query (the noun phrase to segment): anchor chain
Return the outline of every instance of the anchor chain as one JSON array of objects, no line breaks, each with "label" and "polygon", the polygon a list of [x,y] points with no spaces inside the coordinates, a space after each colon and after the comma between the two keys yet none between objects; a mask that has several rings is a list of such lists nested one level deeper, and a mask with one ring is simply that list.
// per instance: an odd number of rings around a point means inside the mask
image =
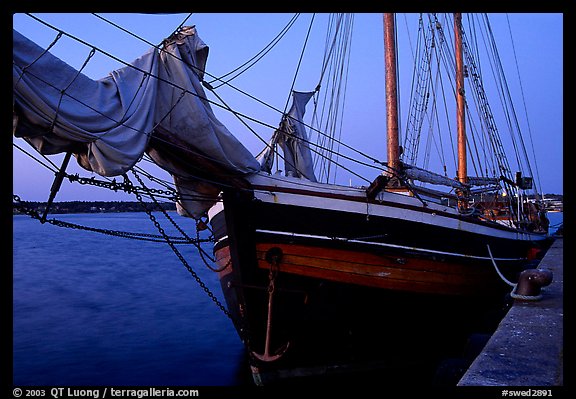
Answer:
[{"label": "anchor chain", "polygon": [[[27,215],[44,223],[46,222],[59,227],[95,232],[107,235],[146,241],[159,242],[166,242],[170,247],[200,286],[224,313],[227,317],[231,318],[231,315],[189,265],[175,246],[177,244],[194,244],[197,248],[204,263],[213,271],[220,271],[220,269],[215,269],[210,267],[206,259],[212,261],[212,258],[200,247],[200,243],[205,242],[212,242],[213,238],[205,239],[200,239],[199,235],[194,239],[188,236],[174,221],[158,203],[152,193],[167,194],[169,191],[147,188],[133,170],[133,172],[141,183],[142,187],[135,186],[128,180],[124,183],[119,183],[114,180],[111,182],[100,181],[93,178],[78,178],[78,176],[66,175],[72,181],[76,181],[82,184],[88,184],[100,187],[105,187],[116,191],[120,189],[129,193],[134,193],[147,214],[161,234],[161,235],[142,233],[135,233],[116,230],[96,228],[76,224],[55,219],[47,219],[42,217],[36,210],[26,207],[22,202],[19,196],[13,194],[13,207],[22,213]],[[139,193],[142,192],[150,195],[156,205],[163,213],[166,218],[174,225],[184,238],[180,237],[169,236],[159,224]],[[221,269],[222,270],[229,266],[230,262]]]},{"label": "anchor chain", "polygon": [[128,182],[120,183],[115,180],[109,181],[98,180],[93,177],[89,178],[81,177],[77,174],[73,175],[66,174],[66,176],[70,182],[76,182],[82,185],[90,185],[111,190],[116,192],[119,190],[130,194],[131,193],[157,194],[169,200],[176,202],[180,200],[180,195],[173,190],[166,190],[144,187],[135,186]]},{"label": "anchor chain", "polygon": [[[53,225],[59,227],[88,231],[113,236],[138,240],[156,242],[165,242],[163,236],[154,234],[144,233],[129,232],[117,230],[98,228],[81,225],[56,219],[45,219],[34,209],[25,206],[18,195],[13,195],[13,208],[16,209],[23,214],[27,215],[34,219],[38,220],[42,223],[48,223]],[[212,242],[212,239],[202,239],[198,238],[194,240],[171,236],[171,238],[175,244],[194,244],[202,242]]]},{"label": "anchor chain", "polygon": [[[169,236],[167,234],[149,208],[138,191],[133,191],[136,197],[143,207],[144,210],[157,229],[180,261],[192,276],[198,284],[208,296],[226,316],[232,319],[230,312],[226,309],[218,299],[206,285],[188,263],[184,257],[176,247]],[[146,187],[137,173],[133,169],[132,172],[141,185],[146,189]],[[127,175],[123,175],[127,185],[132,185]],[[156,204],[157,203],[153,195],[150,195]],[[167,216],[165,210],[162,210],[165,216]],[[170,217],[169,220],[173,220]]]},{"label": "anchor chain", "polygon": [[[183,243],[191,243],[196,246],[204,263],[208,265],[206,258],[213,260],[200,246],[201,242],[213,241],[211,239],[201,240],[198,235],[195,241],[183,231],[157,202],[155,195],[166,198],[175,202],[179,201],[181,196],[173,190],[165,190],[146,187],[136,172],[131,170],[140,183],[140,187],[132,184],[124,173],[125,183],[120,183],[115,180],[109,181],[98,180],[93,177],[89,178],[81,177],[77,174],[73,175],[62,173],[71,182],[76,182],[83,185],[90,185],[115,191],[119,190],[134,194],[161,235],[124,232],[115,230],[94,228],[75,224],[54,219],[45,219],[34,210],[25,206],[17,195],[13,195],[13,207],[25,214],[42,222],[47,222],[53,225],[74,229],[90,231],[114,236],[159,242],[166,242],[198,284],[208,296],[228,318],[232,319],[231,314],[205,284],[187,262],[175,245]],[[160,225],[143,199],[141,194],[149,195],[168,220],[174,225],[184,238],[169,236]],[[219,271],[229,267],[230,261],[221,269],[209,268],[214,271]]]},{"label": "anchor chain", "polygon": [[[135,186],[129,180],[125,182],[117,182],[115,178],[110,181],[99,180],[94,177],[89,178],[81,177],[77,174],[72,175],[62,172],[63,176],[67,177],[70,182],[76,182],[82,185],[90,185],[102,188],[106,188],[115,192],[119,190],[129,193],[143,193],[149,195],[157,203],[156,199],[151,195],[154,194],[173,202],[179,202],[183,197],[173,189],[166,190],[151,188],[144,186]],[[200,247],[197,243],[203,242],[214,241],[210,239],[203,240],[199,238],[198,228],[196,242],[192,239],[169,217],[165,211],[160,207],[167,218],[186,239],[176,238],[176,240],[180,240],[184,243],[191,243],[196,245],[202,260],[206,267],[215,272],[221,272],[231,265],[230,261],[221,268],[215,268],[210,266],[210,262],[215,263],[215,260]],[[161,242],[165,241],[159,236],[155,236],[160,239],[150,241]],[[114,235],[123,236],[122,234],[112,234]]]}]

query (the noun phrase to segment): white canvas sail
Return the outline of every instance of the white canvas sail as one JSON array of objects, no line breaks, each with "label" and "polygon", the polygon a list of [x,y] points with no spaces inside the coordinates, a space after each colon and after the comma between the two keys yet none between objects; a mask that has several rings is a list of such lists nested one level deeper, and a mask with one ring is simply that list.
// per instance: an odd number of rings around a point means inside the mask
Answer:
[{"label": "white canvas sail", "polygon": [[[197,34],[195,27],[185,27],[164,41],[158,70],[159,85],[155,111],[156,118],[155,137],[147,151],[151,158],[164,169],[172,174],[177,190],[183,197],[177,204],[179,214],[196,217],[201,215],[213,205],[221,188],[212,182],[222,182],[226,184],[234,184],[234,178],[256,172],[260,169],[260,165],[249,151],[215,116],[208,101],[202,85],[202,81],[209,51],[208,47]],[[172,145],[167,148],[166,143]]]},{"label": "white canvas sail", "polygon": [[292,104],[288,113],[283,117],[279,127],[275,132],[265,151],[259,156],[258,160],[260,161],[262,170],[270,173],[272,167],[274,154],[273,149],[276,143],[282,148],[286,174],[287,176],[302,177],[315,182],[317,181],[314,172],[314,167],[310,148],[308,142],[308,135],[303,120],[306,105],[315,92],[300,92],[292,91]]},{"label": "white canvas sail", "polygon": [[133,62],[133,67],[124,67],[99,80],[92,80],[29,40],[14,29],[13,34],[13,77],[14,111],[19,119],[14,132],[16,136],[23,137],[41,153],[47,155],[70,151],[74,152],[80,165],[103,176],[117,176],[129,170],[141,157],[147,144],[154,125],[154,113],[149,111],[154,107],[158,82],[150,77],[156,73],[158,58],[157,52],[151,50]]},{"label": "white canvas sail", "polygon": [[253,155],[220,123],[212,111],[201,83],[209,49],[197,35],[194,27],[184,27],[166,41],[160,53],[154,47],[130,65],[112,72],[109,76],[99,80],[92,80],[15,31],[13,57],[14,135],[27,139],[42,155],[73,151],[81,167],[104,176],[116,176],[124,173],[134,166],[146,151],[155,162],[173,175],[177,190],[183,198],[178,204],[180,213],[190,216],[199,216],[213,204],[220,189],[218,183],[232,184],[236,177],[256,172],[260,167]]}]

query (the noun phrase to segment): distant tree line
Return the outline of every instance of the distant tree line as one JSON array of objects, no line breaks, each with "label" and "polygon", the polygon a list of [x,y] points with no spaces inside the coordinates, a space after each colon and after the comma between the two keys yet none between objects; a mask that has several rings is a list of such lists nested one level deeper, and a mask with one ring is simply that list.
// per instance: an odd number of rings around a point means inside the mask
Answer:
[{"label": "distant tree line", "polygon": [[554,200],[563,201],[563,195],[561,194],[544,194],[544,198],[551,200]]},{"label": "distant tree line", "polygon": [[[144,211],[142,205],[136,201],[64,201],[53,203],[50,208],[49,213],[59,214],[68,213],[82,213],[139,212]],[[28,208],[33,209],[39,212],[44,212],[47,202],[26,201],[22,203]],[[544,198],[551,200],[563,201],[563,194],[544,194]],[[176,205],[172,202],[164,202],[159,205],[166,210],[176,210]],[[155,204],[151,202],[147,202],[148,209],[159,210]],[[19,214],[18,210],[14,209],[12,213]]]},{"label": "distant tree line", "polygon": [[[61,202],[55,202],[50,206],[49,214],[78,213],[108,213],[131,212],[139,212],[144,211],[142,204],[136,201],[133,202],[129,201],[65,201]],[[46,208],[47,202],[24,201],[22,204],[28,208],[33,209],[39,212],[43,212]],[[167,210],[176,210],[176,204],[167,202],[165,203],[160,203],[161,208]],[[146,202],[148,209],[159,211],[160,210],[157,205],[151,202]],[[13,214],[21,213],[14,209]]]}]

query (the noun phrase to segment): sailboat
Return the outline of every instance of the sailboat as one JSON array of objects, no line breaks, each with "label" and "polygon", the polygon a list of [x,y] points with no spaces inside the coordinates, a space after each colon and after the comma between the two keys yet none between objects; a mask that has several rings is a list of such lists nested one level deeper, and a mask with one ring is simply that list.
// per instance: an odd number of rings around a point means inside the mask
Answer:
[{"label": "sailboat", "polygon": [[[219,97],[205,77],[208,48],[194,26],[184,26],[137,60],[100,81],[93,81],[14,31],[14,135],[25,139],[42,154],[68,153],[60,175],[60,184],[71,154],[83,168],[106,177],[123,176],[125,183],[113,183],[117,189],[137,191],[127,176],[144,154],[172,175],[178,214],[198,219],[198,229],[211,229],[213,252],[227,311],[248,352],[253,380],[260,385],[287,378],[368,369],[381,360],[390,365],[391,359],[407,358],[428,347],[448,343],[477,320],[490,303],[499,302],[510,289],[508,284],[550,245],[545,212],[538,199],[530,165],[516,172],[511,168],[488,100],[477,60],[466,37],[461,14],[453,14],[454,55],[445,62],[453,67],[457,162],[455,177],[416,165],[420,137],[430,120],[438,116],[432,58],[448,47],[448,26],[434,14],[419,18],[423,36],[409,117],[403,145],[400,128],[394,14],[383,14],[385,52],[387,147],[386,162],[356,151],[376,166],[376,172],[364,186],[352,186],[329,181],[326,171],[339,165],[337,149],[346,146],[345,142],[304,122],[308,102],[318,103],[321,85],[308,92],[291,91],[292,102],[258,156],[254,156],[214,115],[207,91]],[[466,128],[473,100],[482,115],[483,150],[479,150]],[[345,21],[340,14],[333,22],[327,55],[336,54]],[[468,172],[473,151],[494,153],[485,164],[474,163],[475,176]],[[401,350],[395,344],[407,336],[412,344]],[[313,130],[325,144],[311,141]],[[325,59],[322,72],[330,68]],[[332,67],[343,70],[343,63]]]}]

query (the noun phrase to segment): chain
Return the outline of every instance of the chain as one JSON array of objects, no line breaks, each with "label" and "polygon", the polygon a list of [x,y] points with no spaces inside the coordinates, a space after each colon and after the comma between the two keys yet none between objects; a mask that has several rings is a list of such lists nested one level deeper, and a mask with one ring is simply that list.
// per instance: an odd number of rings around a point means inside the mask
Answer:
[{"label": "chain", "polygon": [[[176,247],[169,236],[165,232],[163,228],[149,209],[147,205],[143,200],[142,197],[138,191],[133,191],[136,197],[143,207],[144,211],[146,212],[150,219],[164,238],[166,242],[184,266],[196,281],[198,284],[226,316],[232,318],[229,312],[221,303],[200,278],[194,270],[193,270],[184,257]],[[146,190],[145,185],[136,172],[133,169],[132,172],[141,185]],[[123,176],[126,181],[125,185],[132,186],[126,174]],[[151,195],[153,199],[155,198]]]},{"label": "chain", "polygon": [[[88,178],[84,178],[77,175],[66,175],[70,181],[110,189],[114,191],[122,190],[128,193],[134,193],[143,208],[161,235],[156,235],[141,233],[133,233],[107,229],[101,229],[79,225],[54,219],[45,220],[45,222],[61,227],[97,232],[104,234],[128,238],[158,242],[166,242],[198,284],[227,317],[232,318],[229,312],[210,290],[191,267],[174,244],[194,244],[198,250],[203,261],[207,264],[205,257],[212,261],[211,257],[201,248],[200,243],[212,241],[212,239],[200,239],[198,234],[196,240],[189,237],[158,203],[154,194],[166,197],[176,202],[180,197],[172,191],[148,188],[133,169],[132,172],[139,182],[141,187],[133,185],[125,174],[125,183],[118,183],[114,178],[111,182]],[[169,236],[161,226],[143,199],[141,193],[149,195],[163,214],[185,238]],[[25,206],[17,195],[13,195],[13,207],[21,212],[41,221],[42,219],[38,212]],[[222,270],[229,266],[228,263]]]},{"label": "chain", "polygon": [[156,194],[172,201],[177,202],[181,197],[173,190],[166,190],[135,186],[128,181],[123,183],[119,183],[114,179],[111,181],[98,180],[93,177],[89,178],[81,177],[77,174],[73,175],[66,175],[70,182],[77,182],[83,185],[92,185],[97,187],[106,188],[116,192],[119,190],[129,193],[133,193]]},{"label": "chain", "polygon": [[[201,258],[206,266],[207,266],[207,268],[214,272],[219,273],[231,266],[232,261],[231,257],[225,265],[218,268],[212,267],[209,262],[205,259],[203,254],[201,250],[200,254]],[[215,263],[215,260],[211,260],[212,263]]]},{"label": "chain", "polygon": [[[160,206],[153,195],[150,196],[154,202],[159,208],[162,213],[181,234],[190,242],[195,244],[201,258],[206,266],[211,270],[217,272],[224,270],[230,262],[225,266],[221,269],[216,269],[210,266],[208,261],[206,261],[206,257],[210,262],[215,263],[215,259],[214,259],[198,244],[203,241],[200,238],[199,231],[196,227],[196,241],[189,237],[185,231],[171,218],[164,208]],[[138,180],[144,189],[145,191],[147,188],[137,173],[133,170],[133,174]],[[133,187],[131,182],[129,180],[124,184],[128,187]],[[196,225],[198,227],[198,224],[199,220],[198,218]]]},{"label": "chain", "polygon": [[[47,219],[46,222],[55,226],[79,230],[89,231],[108,235],[145,241],[158,242],[166,242],[163,236],[154,234],[130,232],[115,230],[90,227],[55,219]],[[18,195],[13,195],[13,208],[18,210],[18,211],[42,222],[42,218],[39,213],[35,210],[25,206]],[[211,242],[213,239],[200,239],[199,237],[195,240],[188,237],[184,238],[171,236],[170,239],[176,244],[192,244],[196,245],[201,242]]]}]

